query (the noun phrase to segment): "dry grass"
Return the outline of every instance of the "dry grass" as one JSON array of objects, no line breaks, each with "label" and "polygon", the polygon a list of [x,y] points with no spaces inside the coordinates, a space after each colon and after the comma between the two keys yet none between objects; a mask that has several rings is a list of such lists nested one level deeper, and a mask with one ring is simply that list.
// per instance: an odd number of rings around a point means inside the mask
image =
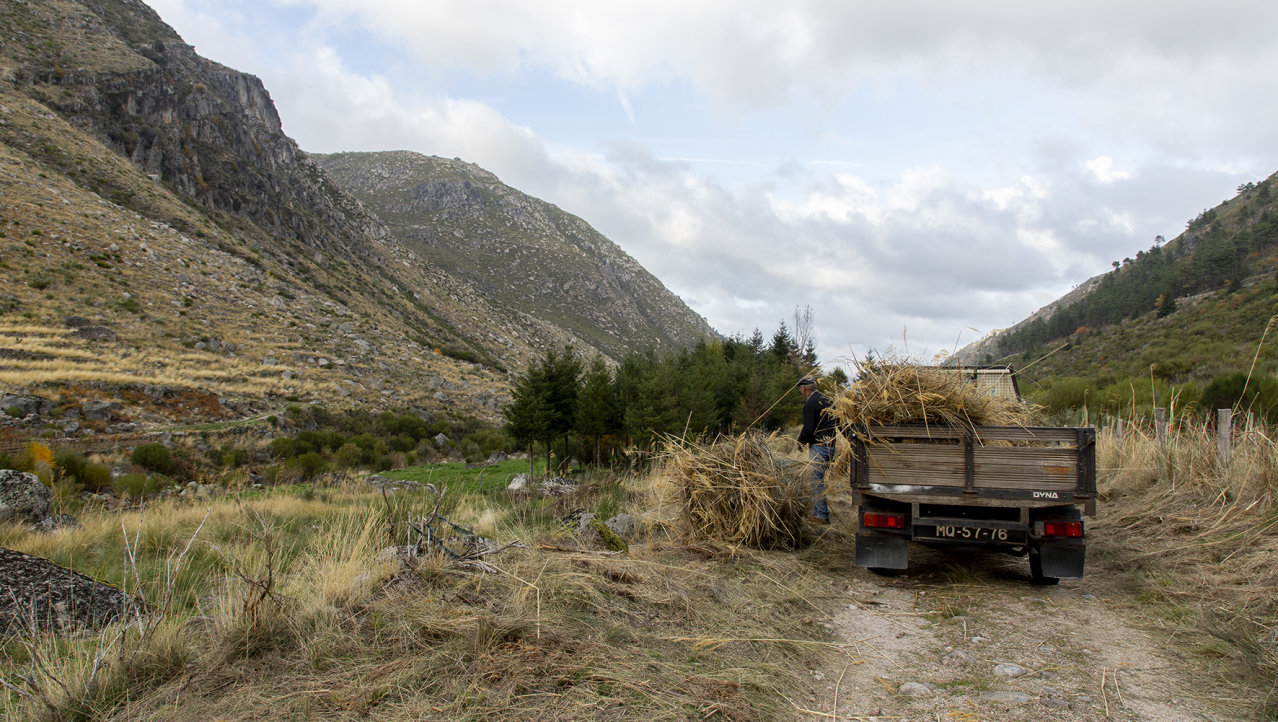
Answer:
[{"label": "dry grass", "polygon": [[778,442],[756,433],[748,433],[735,437],[725,437],[706,445],[675,439],[668,440],[664,456],[664,475],[670,482],[685,534],[692,540],[706,540],[761,549],[797,545],[810,501],[805,465],[785,457],[775,448]]},{"label": "dry grass", "polygon": [[927,424],[969,429],[983,425],[1030,425],[1036,420],[1033,409],[1015,400],[997,396],[969,381],[960,370],[931,366],[923,366],[896,359],[886,359],[869,363],[857,362],[857,379],[849,388],[832,390],[833,412],[843,427],[906,424]]},{"label": "dry grass", "polygon": [[[140,589],[151,595],[166,590],[164,563],[196,533],[186,567],[169,585],[174,591],[168,617],[147,640],[131,640],[146,663],[135,669],[112,666],[90,687],[84,680],[107,637],[38,638],[45,670],[37,675],[53,705],[11,694],[0,703],[0,713],[12,719],[254,719],[270,718],[485,719],[525,715],[532,719],[775,719],[794,715],[783,694],[801,685],[825,635],[812,623],[813,589],[826,584],[793,555],[737,551],[729,565],[702,547],[671,546],[657,539],[633,542],[628,556],[538,550],[538,542],[562,546],[539,512],[473,496],[445,504],[449,517],[465,525],[482,525],[496,541],[524,540],[532,549],[510,549],[487,559],[499,572],[485,575],[457,569],[441,557],[428,557],[411,569],[377,555],[387,542],[387,507],[364,487],[319,489],[308,499],[285,493],[213,502],[211,509],[175,501],[158,502],[141,515],[82,514],[83,528],[43,536],[5,529],[4,545],[49,557],[108,578],[121,575],[122,531],[138,541]],[[11,644],[0,650],[0,675],[11,681],[30,655]],[[403,498],[428,512],[434,497]]]},{"label": "dry grass", "polygon": [[1099,487],[1106,512],[1092,525],[1117,567],[1135,572],[1137,591],[1158,614],[1157,623],[1169,633],[1188,640],[1209,662],[1198,667],[1206,684],[1221,690],[1220,696],[1243,700],[1259,718],[1271,719],[1278,714],[1278,598],[1278,504],[1278,447],[1270,430],[1256,425],[1235,429],[1231,464],[1224,466],[1218,458],[1215,429],[1200,421],[1176,420],[1162,445],[1151,428],[1129,425],[1121,440],[1111,427],[1098,434]]}]

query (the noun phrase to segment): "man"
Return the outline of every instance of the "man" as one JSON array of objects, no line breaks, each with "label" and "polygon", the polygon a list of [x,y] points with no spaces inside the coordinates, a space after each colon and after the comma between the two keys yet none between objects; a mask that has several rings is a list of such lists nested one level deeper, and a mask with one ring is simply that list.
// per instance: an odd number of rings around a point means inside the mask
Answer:
[{"label": "man", "polygon": [[836,420],[829,410],[833,404],[826,396],[817,390],[816,382],[810,377],[804,377],[797,384],[805,400],[803,410],[803,426],[797,440],[800,451],[807,443],[811,468],[812,512],[813,522],[820,524],[828,524],[830,519],[828,506],[825,495],[825,472],[834,455],[837,430]]}]

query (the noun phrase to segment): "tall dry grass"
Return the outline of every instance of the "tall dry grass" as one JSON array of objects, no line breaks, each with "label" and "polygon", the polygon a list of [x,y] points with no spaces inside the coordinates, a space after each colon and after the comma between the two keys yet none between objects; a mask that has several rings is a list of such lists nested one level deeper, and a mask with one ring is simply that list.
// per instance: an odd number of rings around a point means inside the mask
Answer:
[{"label": "tall dry grass", "polygon": [[1211,662],[1200,667],[1211,683],[1246,701],[1262,719],[1278,715],[1278,550],[1278,444],[1271,428],[1244,420],[1232,431],[1230,463],[1221,463],[1213,424],[1179,417],[1171,423],[1163,441],[1150,425],[1128,424],[1121,438],[1113,425],[1098,433],[1098,485],[1104,512],[1092,525],[1111,561],[1137,575],[1140,597],[1151,601],[1168,633],[1195,639],[1196,651]]},{"label": "tall dry grass", "polygon": [[[165,499],[138,515],[87,512],[81,529],[38,535],[7,527],[2,543],[114,579],[132,576],[149,599],[167,599],[165,615],[149,634],[124,637],[135,665],[101,664],[120,650],[118,628],[67,636],[44,635],[0,648],[0,678],[29,693],[0,695],[0,713],[7,719],[157,718],[246,720],[267,718],[371,716],[391,720],[481,719],[525,714],[533,718],[683,719],[692,714],[725,719],[777,719],[795,714],[782,692],[800,684],[824,635],[802,618],[812,615],[811,590],[822,584],[794,555],[736,552],[748,565],[725,565],[706,549],[690,550],[657,537],[633,542],[629,555],[567,551],[547,519],[570,506],[592,507],[589,497],[554,500],[466,496],[442,507],[452,520],[504,542],[520,539],[528,546],[485,558],[497,571],[486,575],[459,568],[441,556],[429,556],[410,567],[381,552],[392,540],[385,502],[365,486],[353,485],[298,494],[288,489],[201,504]],[[428,514],[437,500],[425,492],[405,491],[395,507]],[[165,570],[165,563],[189,545],[181,570]],[[29,685],[19,679],[38,657],[41,667]],[[128,565],[125,538],[138,562]]]}]

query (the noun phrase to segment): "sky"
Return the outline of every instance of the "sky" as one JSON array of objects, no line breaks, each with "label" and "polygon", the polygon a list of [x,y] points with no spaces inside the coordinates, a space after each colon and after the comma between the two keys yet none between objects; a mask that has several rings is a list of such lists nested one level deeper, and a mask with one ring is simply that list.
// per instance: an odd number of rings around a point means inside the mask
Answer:
[{"label": "sky", "polygon": [[819,356],[827,368],[874,351],[928,361],[1016,322],[1122,259],[1183,232],[1187,221],[1278,170],[1278,4],[1269,0],[1077,0],[1073,2],[870,0],[577,0],[148,0],[200,55],[262,78],[290,135],[308,152],[406,150],[475,162],[508,184],[579,216],[620,246],[724,335],[771,334],[810,307]]}]

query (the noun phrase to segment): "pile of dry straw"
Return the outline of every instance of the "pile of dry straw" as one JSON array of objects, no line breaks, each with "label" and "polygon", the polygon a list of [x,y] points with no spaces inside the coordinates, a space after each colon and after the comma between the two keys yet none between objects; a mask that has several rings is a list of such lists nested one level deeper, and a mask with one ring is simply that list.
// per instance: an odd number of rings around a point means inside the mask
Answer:
[{"label": "pile of dry straw", "polygon": [[691,538],[762,548],[794,545],[799,539],[809,500],[806,466],[769,449],[769,439],[757,433],[747,433],[737,437],[726,437],[708,445],[672,440],[666,449],[666,467],[679,492],[685,530]]},{"label": "pile of dry straw", "polygon": [[[705,446],[674,439],[667,446],[667,470],[681,494],[685,530],[694,538],[763,548],[796,543],[807,512],[810,498],[808,466],[771,450],[765,437],[749,432],[736,438],[724,438]],[[852,452],[846,438],[853,427],[919,423],[957,428],[971,428],[982,425],[1034,425],[1034,410],[1016,400],[996,396],[975,384],[959,369],[924,366],[903,362],[881,360],[857,366],[857,381],[849,387],[823,389],[833,402],[832,410],[842,430],[835,457],[826,474],[827,485],[848,477]]]}]

